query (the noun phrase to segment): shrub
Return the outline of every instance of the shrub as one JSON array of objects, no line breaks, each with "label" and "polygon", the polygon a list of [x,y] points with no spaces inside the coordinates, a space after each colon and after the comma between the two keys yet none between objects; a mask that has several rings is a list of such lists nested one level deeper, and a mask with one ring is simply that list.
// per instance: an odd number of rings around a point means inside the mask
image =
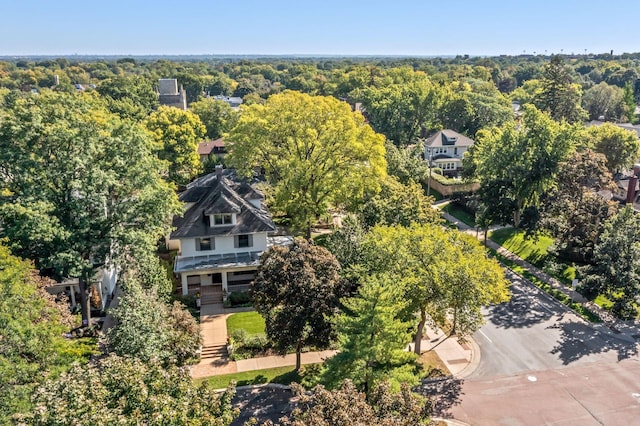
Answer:
[{"label": "shrub", "polygon": [[231,334],[231,338],[236,346],[244,346],[245,342],[247,341],[248,337],[247,331],[243,329],[235,329]]}]

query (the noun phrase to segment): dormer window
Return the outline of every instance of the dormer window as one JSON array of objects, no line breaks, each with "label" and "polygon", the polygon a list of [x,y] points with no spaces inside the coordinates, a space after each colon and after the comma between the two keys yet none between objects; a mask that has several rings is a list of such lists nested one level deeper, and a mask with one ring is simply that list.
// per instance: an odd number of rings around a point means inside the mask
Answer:
[{"label": "dormer window", "polygon": [[233,224],[233,214],[229,213],[217,213],[212,215],[213,217],[213,226],[229,225]]}]

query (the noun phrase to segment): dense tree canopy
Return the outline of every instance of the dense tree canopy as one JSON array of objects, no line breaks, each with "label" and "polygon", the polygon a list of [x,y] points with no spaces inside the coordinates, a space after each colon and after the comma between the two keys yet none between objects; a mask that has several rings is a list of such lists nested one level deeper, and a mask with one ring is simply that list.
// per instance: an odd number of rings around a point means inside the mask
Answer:
[{"label": "dense tree canopy", "polygon": [[525,105],[522,123],[509,123],[500,128],[493,128],[480,133],[475,143],[463,160],[466,174],[479,180],[481,187],[479,193],[481,202],[487,207],[489,214],[495,221],[512,223],[516,226],[520,225],[523,212],[527,207],[539,207],[539,198],[554,186],[559,165],[575,148],[579,133],[576,128],[567,124],[555,122],[549,115],[541,112],[531,105]]},{"label": "dense tree canopy", "polygon": [[106,262],[119,262],[131,246],[139,245],[151,249],[159,237],[168,231],[168,219],[179,210],[175,192],[160,178],[160,167],[150,148],[152,144],[147,135],[140,127],[109,113],[92,96],[76,94],[60,94],[44,91],[40,94],[15,100],[5,112],[0,123],[0,167],[8,193],[0,199],[0,216],[4,222],[0,234],[8,238],[12,249],[17,255],[36,260],[36,266],[58,278],[69,277],[80,279],[83,320],[88,320],[87,283]]},{"label": "dense tree canopy", "polygon": [[621,172],[636,162],[640,153],[640,141],[634,132],[619,127],[610,123],[606,123],[600,126],[592,126],[588,128],[585,137],[586,146],[599,153],[604,154],[607,167],[611,173]]},{"label": "dense tree canopy", "polygon": [[[430,401],[412,392],[407,385],[403,385],[400,392],[394,392],[388,383],[382,382],[374,388],[368,397],[357,389],[352,382],[347,380],[340,388],[331,391],[321,386],[316,386],[309,394],[299,385],[292,386],[294,391],[299,397],[298,406],[292,414],[292,419],[287,418],[280,424],[284,426],[413,426],[428,424],[431,411]],[[273,426],[272,422],[266,422],[262,426]]]},{"label": "dense tree canopy", "polygon": [[55,380],[49,380],[39,388],[33,397],[35,408],[31,416],[27,417],[28,422],[35,425],[72,424],[93,425],[97,424],[150,425],[185,424],[199,426],[228,426],[237,415],[237,409],[230,404],[235,390],[230,389],[221,394],[216,392],[205,383],[196,386],[187,370],[174,367],[165,367],[156,362],[145,363],[139,360],[112,355],[95,363],[84,366],[78,365]]},{"label": "dense tree canopy", "polygon": [[0,424],[9,424],[12,416],[18,413],[28,413],[32,410],[30,399],[35,387],[47,376],[55,377],[70,366],[73,361],[85,361],[92,352],[96,350],[95,345],[83,340],[69,340],[62,336],[72,328],[73,320],[65,303],[56,303],[53,297],[46,292],[44,287],[49,284],[49,280],[39,276],[30,263],[12,255],[6,246],[0,244],[0,396]]},{"label": "dense tree canopy", "polygon": [[155,142],[154,149],[160,159],[168,163],[168,180],[180,184],[189,183],[200,172],[202,167],[198,153],[198,145],[203,139],[206,133],[206,129],[198,116],[190,111],[184,111],[173,107],[161,106],[158,110],[150,115],[145,122],[145,126],[152,134]]},{"label": "dense tree canopy", "polygon": [[225,133],[235,126],[238,118],[238,113],[227,103],[223,101],[210,98],[205,98],[190,105],[191,112],[197,115],[206,128],[206,136],[214,140],[219,138]]},{"label": "dense tree canopy", "polygon": [[329,97],[314,97],[293,91],[271,96],[264,105],[254,104],[244,109],[235,128],[229,134],[230,153],[227,163],[236,167],[244,174],[251,173],[256,165],[262,166],[273,189],[273,209],[286,213],[298,229],[306,229],[309,236],[311,224],[332,205],[353,207],[363,199],[365,191],[374,191],[379,187],[378,179],[385,175],[384,137],[373,132],[360,113],[351,111],[348,104]]},{"label": "dense tree canopy", "polygon": [[606,223],[604,231],[594,251],[594,262],[587,270],[583,286],[584,290],[592,295],[603,294],[613,301],[612,310],[620,317],[624,319],[631,319],[636,318],[638,311],[638,303],[640,296],[640,215],[636,214],[631,206],[627,206],[614,217]]}]

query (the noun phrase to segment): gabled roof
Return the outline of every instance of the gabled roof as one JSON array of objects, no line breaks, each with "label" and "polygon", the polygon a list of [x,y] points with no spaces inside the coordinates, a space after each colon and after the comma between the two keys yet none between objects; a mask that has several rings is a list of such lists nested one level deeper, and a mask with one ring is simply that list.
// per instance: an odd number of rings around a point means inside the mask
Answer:
[{"label": "gabled roof", "polygon": [[468,147],[474,144],[474,140],[471,139],[459,133],[449,129],[445,129],[435,133],[425,140],[425,146],[430,147],[455,146],[456,147]]},{"label": "gabled roof", "polygon": [[[220,173],[215,172],[204,176],[190,183],[185,191],[179,197],[180,201],[194,203],[185,213],[183,217],[175,217],[173,223],[176,230],[172,232],[171,238],[190,238],[221,235],[232,235],[274,231],[276,228],[266,208],[253,205],[249,200],[263,198],[262,194],[247,182],[238,178],[234,170],[221,170]],[[209,215],[216,213],[236,213],[236,223],[228,226],[210,226]]]},{"label": "gabled roof", "polygon": [[223,139],[224,138],[220,138],[212,141],[206,141],[199,143],[198,148],[198,155],[209,155],[214,148],[220,149],[225,147],[225,143]]}]

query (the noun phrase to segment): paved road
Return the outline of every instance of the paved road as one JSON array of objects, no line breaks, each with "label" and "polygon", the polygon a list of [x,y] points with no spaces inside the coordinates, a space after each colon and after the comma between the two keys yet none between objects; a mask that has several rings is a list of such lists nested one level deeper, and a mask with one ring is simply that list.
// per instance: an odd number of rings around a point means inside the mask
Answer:
[{"label": "paved road", "polygon": [[637,346],[624,340],[615,339],[594,330],[572,312],[538,289],[526,283],[515,274],[509,273],[508,277],[513,283],[511,288],[513,296],[510,302],[486,309],[487,323],[473,336],[481,349],[482,356],[479,367],[471,377],[489,377],[501,375],[511,375],[521,372],[546,370],[597,362],[613,362],[632,357],[637,356]]},{"label": "paved road", "polygon": [[595,331],[579,318],[545,294],[513,275],[508,275],[512,282],[513,299],[509,302],[486,310],[487,324],[473,336],[481,349],[482,358],[478,369],[462,384],[458,399],[459,404],[449,411],[457,419],[476,425],[530,425],[551,424],[574,425],[621,425],[640,424],[640,363],[636,344]]}]

